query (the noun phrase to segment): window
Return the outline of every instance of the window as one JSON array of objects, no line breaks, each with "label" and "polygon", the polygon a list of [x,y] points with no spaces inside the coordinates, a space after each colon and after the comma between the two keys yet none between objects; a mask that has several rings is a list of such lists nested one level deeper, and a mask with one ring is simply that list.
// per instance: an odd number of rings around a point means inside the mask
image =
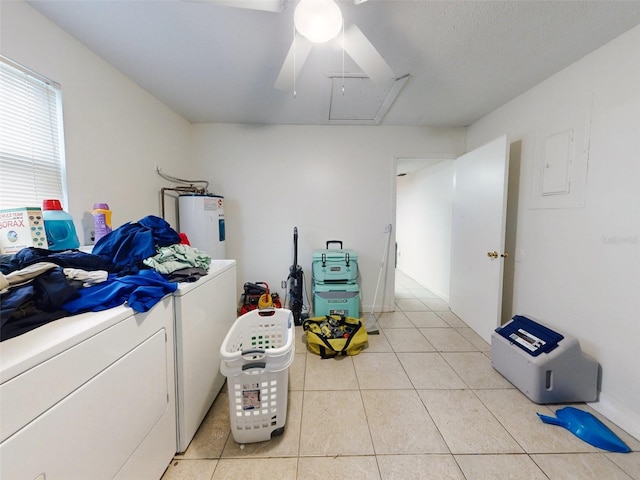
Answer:
[{"label": "window", "polygon": [[54,82],[43,77],[13,62],[5,57],[0,56],[0,208],[29,207],[41,207],[43,199],[58,199],[66,206],[66,191],[64,165],[64,143],[60,86]]}]

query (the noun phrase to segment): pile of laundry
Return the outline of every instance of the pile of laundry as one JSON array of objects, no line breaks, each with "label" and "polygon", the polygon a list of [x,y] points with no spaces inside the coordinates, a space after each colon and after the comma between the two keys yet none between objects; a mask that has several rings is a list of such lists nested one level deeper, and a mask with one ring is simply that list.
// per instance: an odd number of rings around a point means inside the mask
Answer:
[{"label": "pile of laundry", "polygon": [[165,296],[177,289],[177,282],[195,281],[208,272],[211,260],[207,254],[183,243],[179,234],[164,220],[155,216],[147,216],[137,222],[127,223],[100,239],[90,253],[73,250],[59,252],[35,248],[25,248],[13,255],[0,255],[0,341],[6,340],[63,317],[91,311],[99,311],[125,304],[138,312],[146,312]]}]

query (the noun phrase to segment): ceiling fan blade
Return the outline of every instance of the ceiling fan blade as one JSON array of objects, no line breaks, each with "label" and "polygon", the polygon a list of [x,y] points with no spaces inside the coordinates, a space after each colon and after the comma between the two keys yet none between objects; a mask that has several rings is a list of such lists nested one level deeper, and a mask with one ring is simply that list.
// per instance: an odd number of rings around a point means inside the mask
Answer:
[{"label": "ceiling fan blade", "polygon": [[285,0],[182,0],[192,2],[209,3],[223,6],[265,11],[274,12],[283,12]]},{"label": "ceiling fan blade", "polygon": [[371,43],[357,26],[352,24],[344,30],[344,42],[341,34],[336,39],[346,52],[370,78],[374,82],[379,84],[387,82],[396,76],[393,71]]},{"label": "ceiling fan blade", "polygon": [[311,50],[312,43],[301,36],[296,36],[290,47],[275,84],[275,88],[282,90],[293,90],[294,86],[294,81],[298,76]]}]

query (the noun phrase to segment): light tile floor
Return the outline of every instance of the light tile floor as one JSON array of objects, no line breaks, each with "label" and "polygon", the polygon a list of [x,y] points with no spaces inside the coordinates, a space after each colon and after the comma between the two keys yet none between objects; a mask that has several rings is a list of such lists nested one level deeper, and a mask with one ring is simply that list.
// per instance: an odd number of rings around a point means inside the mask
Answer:
[{"label": "light tile floor", "polygon": [[[289,370],[288,415],[284,434],[267,442],[239,445],[231,437],[226,388],[221,392],[185,454],[176,456],[161,480],[268,480],[313,479],[386,480],[433,479],[441,480],[526,479],[570,480],[640,479],[640,441],[603,419],[634,451],[628,454],[617,454],[601,451],[583,442],[564,429],[541,423],[535,412],[552,414],[558,406],[535,405],[490,367],[490,346],[449,310],[445,302],[400,272],[396,272],[396,312],[379,315],[380,335],[371,335],[369,348],[357,356],[325,361],[306,351],[301,327],[296,328],[295,360]],[[578,406],[598,415],[586,405]]]}]

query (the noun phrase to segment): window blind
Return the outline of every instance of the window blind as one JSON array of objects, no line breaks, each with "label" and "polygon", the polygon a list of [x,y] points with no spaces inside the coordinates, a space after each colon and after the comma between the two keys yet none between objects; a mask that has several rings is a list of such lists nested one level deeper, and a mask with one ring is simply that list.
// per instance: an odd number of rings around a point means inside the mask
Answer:
[{"label": "window blind", "polygon": [[40,207],[44,199],[59,199],[66,206],[64,166],[64,149],[60,86],[53,82],[13,62],[5,57],[0,56],[0,208],[28,207]]}]

